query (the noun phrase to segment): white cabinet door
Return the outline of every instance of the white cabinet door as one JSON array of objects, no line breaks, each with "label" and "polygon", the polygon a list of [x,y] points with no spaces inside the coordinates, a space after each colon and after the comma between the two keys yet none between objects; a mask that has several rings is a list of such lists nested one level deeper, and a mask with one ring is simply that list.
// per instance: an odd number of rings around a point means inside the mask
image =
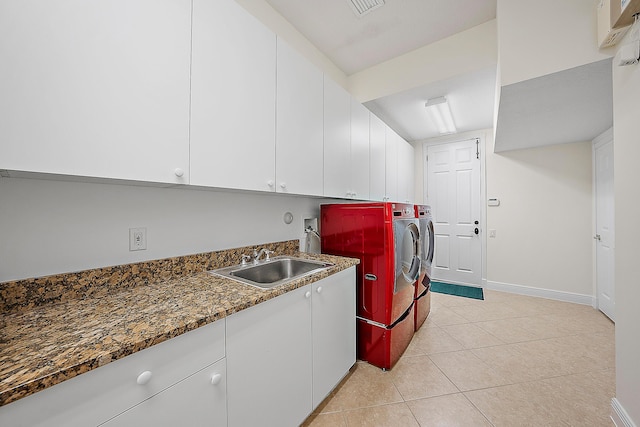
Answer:
[{"label": "white cabinet door", "polygon": [[383,201],[386,195],[385,190],[385,177],[386,173],[385,166],[386,124],[371,112],[370,115],[370,196],[370,200],[377,201]]},{"label": "white cabinet door", "polygon": [[99,1],[71,0],[16,0],[0,2],[0,95],[0,169],[171,183],[189,183],[189,101],[191,14],[191,0],[121,0]]},{"label": "white cabinet door", "polygon": [[357,199],[368,200],[370,195],[369,182],[370,153],[369,116],[369,111],[361,104],[352,98],[351,103],[351,197]]},{"label": "white cabinet door", "polygon": [[397,202],[399,201],[398,194],[398,146],[400,137],[390,128],[386,125],[385,165],[385,199],[388,201]]},{"label": "white cabinet door", "polygon": [[346,198],[351,197],[351,188],[350,184],[351,176],[351,147],[350,136],[351,132],[350,123],[350,108],[351,98],[349,93],[325,75],[324,80],[324,195],[329,197]]},{"label": "white cabinet door", "polygon": [[414,150],[413,146],[405,141],[401,138],[399,138],[398,149],[398,201],[406,203],[412,203],[414,199],[414,168]]},{"label": "white cabinet door", "polygon": [[191,100],[191,184],[207,186],[267,191],[275,191],[275,150],[276,36],[233,0],[193,0],[193,26]]},{"label": "white cabinet door", "polygon": [[227,317],[227,376],[228,418],[230,427],[261,426],[293,426],[301,424],[312,410],[311,303],[311,286],[308,285]]},{"label": "white cabinet door", "polygon": [[134,426],[138,427],[177,426],[207,426],[218,427],[227,426],[226,389],[226,361],[224,359],[198,372],[116,417],[101,425],[108,427],[127,427]]},{"label": "white cabinet door", "polygon": [[313,344],[313,407],[317,407],[346,374],[356,361],[356,344],[355,297],[355,267],[350,268],[313,284],[312,324]]},{"label": "white cabinet door", "polygon": [[310,195],[323,195],[323,76],[321,71],[278,38],[277,43],[276,150],[276,192]]}]

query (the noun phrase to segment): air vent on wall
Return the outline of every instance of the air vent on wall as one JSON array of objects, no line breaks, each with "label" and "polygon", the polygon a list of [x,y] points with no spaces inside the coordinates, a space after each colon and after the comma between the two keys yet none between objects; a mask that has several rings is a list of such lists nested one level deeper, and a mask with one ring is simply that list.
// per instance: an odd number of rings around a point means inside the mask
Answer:
[{"label": "air vent on wall", "polygon": [[347,0],[347,1],[356,15],[357,17],[361,17],[374,10],[384,5],[384,0]]}]

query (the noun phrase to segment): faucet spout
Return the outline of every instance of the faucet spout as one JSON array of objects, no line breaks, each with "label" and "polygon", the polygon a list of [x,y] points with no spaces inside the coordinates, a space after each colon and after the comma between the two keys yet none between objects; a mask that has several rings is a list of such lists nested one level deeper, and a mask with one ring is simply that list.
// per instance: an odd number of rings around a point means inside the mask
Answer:
[{"label": "faucet spout", "polygon": [[257,249],[254,249],[253,256],[253,263],[257,265],[260,260],[260,258],[264,253],[265,257],[265,261],[267,261],[270,259],[270,255],[274,252],[264,248],[263,248],[258,251]]}]

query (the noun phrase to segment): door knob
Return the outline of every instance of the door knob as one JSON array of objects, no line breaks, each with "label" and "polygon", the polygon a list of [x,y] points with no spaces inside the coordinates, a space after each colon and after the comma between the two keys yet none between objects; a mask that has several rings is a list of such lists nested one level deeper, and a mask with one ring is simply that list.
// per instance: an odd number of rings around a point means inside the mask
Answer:
[{"label": "door knob", "polygon": [[601,241],[601,236],[598,234],[597,233],[594,237],[595,240]]}]

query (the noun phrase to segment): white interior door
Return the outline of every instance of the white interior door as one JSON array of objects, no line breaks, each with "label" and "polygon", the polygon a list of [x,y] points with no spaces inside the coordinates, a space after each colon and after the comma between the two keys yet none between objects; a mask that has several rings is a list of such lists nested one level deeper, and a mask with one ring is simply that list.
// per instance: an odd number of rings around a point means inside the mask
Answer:
[{"label": "white interior door", "polygon": [[595,147],[596,219],[596,272],[597,304],[599,309],[611,319],[615,321],[614,264],[614,195],[613,142],[611,141]]},{"label": "white interior door", "polygon": [[434,259],[432,265],[432,280],[481,286],[481,267],[480,208],[480,161],[476,139],[427,147],[427,204],[431,205],[434,225]]}]

